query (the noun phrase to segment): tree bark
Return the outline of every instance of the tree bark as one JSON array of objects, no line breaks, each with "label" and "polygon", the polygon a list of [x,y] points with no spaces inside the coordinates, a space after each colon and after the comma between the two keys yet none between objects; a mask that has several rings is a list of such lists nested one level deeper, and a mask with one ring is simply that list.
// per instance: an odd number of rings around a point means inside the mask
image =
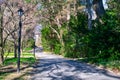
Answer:
[{"label": "tree bark", "polygon": [[63,34],[63,30],[60,30],[60,42],[62,46],[61,49],[60,53],[61,51],[61,54],[64,54],[64,45]]},{"label": "tree bark", "polygon": [[3,58],[4,53],[3,46],[4,48],[3,41],[3,14],[1,9],[1,5],[0,8],[0,64],[2,64],[4,60],[4,56]]},{"label": "tree bark", "polygon": [[14,58],[17,58],[17,44],[15,40],[14,45]]},{"label": "tree bark", "polygon": [[59,31],[59,39],[60,43],[62,46],[60,52],[62,55],[64,52],[64,45],[63,34],[63,30],[61,29],[62,25],[61,26],[59,18],[57,18],[56,23],[58,27]]},{"label": "tree bark", "polygon": [[86,6],[88,10],[88,29],[91,30],[92,30],[92,9],[91,11],[92,5],[92,0],[86,0],[87,4],[87,6]]},{"label": "tree bark", "polygon": [[103,0],[93,0],[93,4],[95,8],[96,13],[98,17],[103,16],[101,15],[105,14],[105,10],[103,5],[103,1],[102,3]]}]

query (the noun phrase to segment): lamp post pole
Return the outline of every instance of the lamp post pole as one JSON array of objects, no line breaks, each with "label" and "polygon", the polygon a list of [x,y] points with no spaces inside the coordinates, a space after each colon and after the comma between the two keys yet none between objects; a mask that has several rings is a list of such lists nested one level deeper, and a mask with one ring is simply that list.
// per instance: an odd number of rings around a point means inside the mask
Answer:
[{"label": "lamp post pole", "polygon": [[21,36],[22,24],[21,18],[23,14],[23,11],[21,7],[18,11],[19,17],[19,26],[18,39],[18,54],[17,67],[17,72],[20,72],[20,61],[21,49]]}]

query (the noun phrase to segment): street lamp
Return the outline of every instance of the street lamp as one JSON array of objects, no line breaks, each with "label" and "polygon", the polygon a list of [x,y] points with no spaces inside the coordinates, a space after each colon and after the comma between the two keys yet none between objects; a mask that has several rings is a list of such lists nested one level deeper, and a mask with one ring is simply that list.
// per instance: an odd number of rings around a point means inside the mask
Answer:
[{"label": "street lamp", "polygon": [[20,7],[19,11],[18,9],[19,21],[19,26],[18,39],[18,55],[17,68],[17,72],[20,72],[20,60],[21,48],[21,35],[22,23],[21,18],[24,12],[22,8]]}]

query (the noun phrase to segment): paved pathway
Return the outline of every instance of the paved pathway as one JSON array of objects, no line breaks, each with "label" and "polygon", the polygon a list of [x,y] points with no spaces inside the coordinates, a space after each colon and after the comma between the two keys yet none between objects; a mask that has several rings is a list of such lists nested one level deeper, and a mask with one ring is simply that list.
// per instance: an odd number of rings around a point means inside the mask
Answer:
[{"label": "paved pathway", "polygon": [[120,75],[116,75],[105,70],[99,69],[95,67],[91,66],[87,64],[81,63],[77,61],[67,59],[63,58],[60,56],[48,54],[40,53],[36,53],[37,55],[40,59],[37,65],[34,66],[34,71],[30,74],[32,74],[32,76],[31,80],[120,80]]}]

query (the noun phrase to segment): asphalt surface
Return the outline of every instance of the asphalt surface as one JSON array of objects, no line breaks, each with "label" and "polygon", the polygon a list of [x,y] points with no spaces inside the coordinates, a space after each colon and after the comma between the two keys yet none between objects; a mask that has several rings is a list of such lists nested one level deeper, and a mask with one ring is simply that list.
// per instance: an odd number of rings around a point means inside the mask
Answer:
[{"label": "asphalt surface", "polygon": [[49,54],[47,54],[42,52],[40,53],[36,53],[36,57],[40,60],[39,61],[34,67],[33,65],[34,69],[32,73],[31,71],[31,76],[32,76],[30,80],[120,80],[120,75],[115,74],[102,69],[98,69],[97,67],[93,66],[83,63],[79,62],[74,60],[66,59],[60,56]]}]

